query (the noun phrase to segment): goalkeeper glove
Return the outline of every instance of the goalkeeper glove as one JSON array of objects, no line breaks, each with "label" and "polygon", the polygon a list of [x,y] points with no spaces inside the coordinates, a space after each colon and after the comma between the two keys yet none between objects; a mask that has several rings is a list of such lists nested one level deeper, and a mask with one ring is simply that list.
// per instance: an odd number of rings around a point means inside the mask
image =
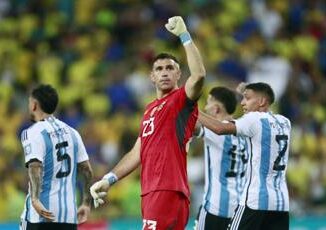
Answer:
[{"label": "goalkeeper glove", "polygon": [[179,36],[180,39],[183,44],[184,45],[189,44],[192,40],[190,35],[189,32],[188,32],[185,24],[184,21],[181,16],[175,16],[168,19],[168,22],[165,26],[167,30],[177,36]]},{"label": "goalkeeper glove", "polygon": [[107,192],[103,192],[102,190],[107,190],[109,186],[109,182],[106,180],[103,179],[93,184],[90,188],[90,192],[92,197],[94,201],[94,207],[96,208],[101,205],[104,204],[104,197],[106,196]]}]

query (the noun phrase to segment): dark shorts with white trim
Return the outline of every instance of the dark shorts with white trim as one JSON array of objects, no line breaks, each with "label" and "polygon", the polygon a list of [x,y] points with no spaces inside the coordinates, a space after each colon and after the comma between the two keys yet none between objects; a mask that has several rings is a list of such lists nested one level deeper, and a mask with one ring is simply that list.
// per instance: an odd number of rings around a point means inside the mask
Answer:
[{"label": "dark shorts with white trim", "polygon": [[196,225],[195,229],[198,230],[226,230],[230,222],[231,218],[222,217],[214,215],[206,211],[204,207],[203,209],[203,206],[200,206],[199,211],[197,215],[196,221]]},{"label": "dark shorts with white trim", "polygon": [[77,230],[77,224],[61,223],[52,223],[48,222],[44,223],[31,223],[27,221],[23,220],[20,224],[20,230]]},{"label": "dark shorts with white trim", "polygon": [[255,210],[251,209],[246,206],[238,206],[234,214],[228,227],[229,230],[261,230],[259,229],[268,230],[289,230],[289,212],[283,211],[277,211]]}]

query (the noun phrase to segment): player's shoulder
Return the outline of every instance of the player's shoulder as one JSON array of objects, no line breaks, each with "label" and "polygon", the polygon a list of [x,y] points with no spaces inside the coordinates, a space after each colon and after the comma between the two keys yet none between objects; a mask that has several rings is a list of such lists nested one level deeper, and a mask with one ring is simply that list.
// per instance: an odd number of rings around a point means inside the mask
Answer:
[{"label": "player's shoulder", "polygon": [[76,135],[79,136],[79,132],[74,128],[68,124],[63,121],[62,121],[59,119],[57,119],[57,123],[58,122],[60,127],[64,128],[65,131],[69,133],[70,132],[71,132]]},{"label": "player's shoulder", "polygon": [[289,121],[289,119],[283,115],[279,114],[274,114],[275,117],[280,119]]},{"label": "player's shoulder", "polygon": [[248,112],[243,115],[242,118],[249,120],[255,120],[260,119],[266,116],[266,113],[255,111],[250,111],[252,112]]},{"label": "player's shoulder", "polygon": [[20,137],[21,135],[21,140],[22,142],[26,141],[29,137],[34,137],[41,133],[42,127],[43,127],[42,122],[37,122],[33,124],[27,128],[23,130],[22,131]]},{"label": "player's shoulder", "polygon": [[34,134],[39,132],[44,129],[45,126],[45,122],[44,121],[41,121],[37,122],[31,125],[31,126],[24,130],[25,131],[30,134],[32,133]]},{"label": "player's shoulder", "polygon": [[291,121],[288,119],[290,118],[288,118],[283,115],[279,114],[275,114],[274,116],[279,120],[284,121],[281,123],[286,123],[290,128],[291,126]]},{"label": "player's shoulder", "polygon": [[168,95],[170,98],[179,97],[182,95],[182,96],[186,97],[185,86],[183,86],[181,87],[176,89],[169,93],[169,95]]},{"label": "player's shoulder", "polygon": [[71,130],[71,132],[77,136],[78,138],[80,136],[79,132],[77,132],[79,131],[74,128],[68,125],[67,124],[67,128]]},{"label": "player's shoulder", "polygon": [[205,127],[203,127],[203,137],[206,139],[211,139],[216,141],[219,140],[219,141],[223,139],[227,136],[229,135],[219,135],[214,132],[211,130]]}]

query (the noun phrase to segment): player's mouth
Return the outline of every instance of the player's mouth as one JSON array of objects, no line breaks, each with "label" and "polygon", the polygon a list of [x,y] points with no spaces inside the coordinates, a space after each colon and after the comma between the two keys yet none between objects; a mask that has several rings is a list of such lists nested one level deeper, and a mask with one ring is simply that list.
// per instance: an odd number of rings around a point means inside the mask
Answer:
[{"label": "player's mouth", "polygon": [[163,84],[169,84],[170,82],[170,80],[161,80],[160,83]]}]

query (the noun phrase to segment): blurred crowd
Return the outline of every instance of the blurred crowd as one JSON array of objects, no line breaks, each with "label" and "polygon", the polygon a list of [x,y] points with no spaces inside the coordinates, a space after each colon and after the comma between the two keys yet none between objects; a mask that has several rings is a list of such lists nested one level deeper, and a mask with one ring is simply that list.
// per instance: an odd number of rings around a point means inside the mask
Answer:
[{"label": "blurred crowd", "polygon": [[[176,15],[183,16],[193,37],[201,52],[207,70],[206,93],[199,101],[202,109],[208,92],[213,86],[224,85],[234,88],[242,81],[248,82],[263,81],[271,84],[276,93],[277,100],[274,109],[291,120],[293,128],[288,173],[288,181],[291,200],[291,215],[300,215],[325,213],[326,195],[326,3],[322,0],[194,0],[188,1],[156,0],[152,1],[128,0],[0,0],[0,221],[17,221],[23,206],[27,185],[27,177],[20,141],[20,132],[31,125],[27,109],[27,100],[30,89],[38,83],[50,83],[59,90],[60,104],[56,116],[81,132],[97,179],[104,175],[132,146],[138,135],[138,129],[144,106],[155,97],[154,89],[148,77],[152,58],[158,53],[164,51],[173,53],[181,60],[185,78],[188,72],[184,51],[179,41],[165,30],[164,25],[169,17]],[[92,218],[110,218],[126,216],[140,216],[139,172],[135,172],[126,179],[115,185],[109,195],[110,204],[94,212]],[[189,157],[189,176],[194,203],[201,201],[203,181],[202,143],[194,140]],[[239,107],[237,116],[242,115]],[[198,208],[193,204],[193,210]]]}]

